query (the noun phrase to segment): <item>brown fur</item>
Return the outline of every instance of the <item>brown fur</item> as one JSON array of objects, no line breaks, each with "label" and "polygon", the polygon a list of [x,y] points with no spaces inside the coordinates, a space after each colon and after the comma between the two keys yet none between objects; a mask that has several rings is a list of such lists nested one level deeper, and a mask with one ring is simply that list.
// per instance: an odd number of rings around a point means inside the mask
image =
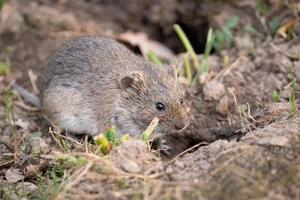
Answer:
[{"label": "brown fur", "polygon": [[[161,134],[182,131],[189,123],[188,107],[179,100],[183,98],[183,91],[178,84],[172,73],[160,69],[156,65],[137,56],[132,53],[124,46],[111,39],[95,37],[82,37],[70,41],[52,55],[44,74],[43,80],[42,106],[45,113],[53,123],[61,128],[77,133],[86,133],[93,135],[103,132],[107,128],[113,125],[116,127],[118,135],[122,135],[128,133],[136,136],[141,134],[155,116],[159,117],[160,121],[157,130]],[[156,102],[161,102],[165,104],[165,111],[160,111],[156,109]]]}]

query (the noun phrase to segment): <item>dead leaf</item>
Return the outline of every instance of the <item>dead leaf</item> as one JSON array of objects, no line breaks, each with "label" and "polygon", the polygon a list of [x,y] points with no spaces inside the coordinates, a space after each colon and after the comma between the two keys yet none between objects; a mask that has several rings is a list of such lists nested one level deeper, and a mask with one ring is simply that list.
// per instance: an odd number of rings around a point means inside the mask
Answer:
[{"label": "dead leaf", "polygon": [[129,44],[133,46],[138,46],[141,51],[142,55],[147,58],[147,54],[151,51],[156,52],[154,53],[160,57],[160,58],[168,60],[175,56],[174,55],[174,54],[169,48],[162,44],[156,41],[149,39],[148,35],[146,33],[140,32],[135,33],[131,32],[128,32],[118,35],[116,39],[122,42],[128,43]]},{"label": "dead leaf", "polygon": [[18,159],[18,155],[22,142],[22,138],[20,134],[21,133],[17,133],[13,138],[11,142],[11,145],[13,149],[13,156],[14,160],[17,160]]},{"label": "dead leaf", "polygon": [[297,22],[297,19],[293,19],[288,21],[277,30],[277,34],[281,35],[283,38],[287,38],[287,35],[288,31],[292,30],[292,28],[293,30]]},{"label": "dead leaf", "polygon": [[15,168],[10,168],[6,171],[5,176],[5,177],[8,183],[15,183],[25,178],[25,177],[21,171],[19,169]]}]

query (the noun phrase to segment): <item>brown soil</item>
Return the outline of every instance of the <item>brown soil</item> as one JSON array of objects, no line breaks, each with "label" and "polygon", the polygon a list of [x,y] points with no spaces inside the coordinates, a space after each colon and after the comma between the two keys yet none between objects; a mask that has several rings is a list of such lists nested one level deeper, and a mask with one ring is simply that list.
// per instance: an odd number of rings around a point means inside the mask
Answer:
[{"label": "brown soil", "polygon": [[[49,125],[40,112],[16,95],[10,95],[11,86],[14,81],[35,94],[28,72],[31,71],[39,78],[50,54],[64,42],[74,37],[85,35],[94,35],[114,37],[129,30],[147,33],[150,38],[166,45],[176,53],[185,52],[171,26],[175,23],[180,24],[188,35],[198,54],[203,53],[208,27],[220,27],[233,15],[240,16],[241,24],[251,24],[258,32],[271,35],[255,12],[255,7],[248,1],[228,1],[205,2],[172,0],[162,1],[140,1],[136,0],[120,1],[73,0],[41,1],[25,1],[11,0],[5,4],[0,14],[0,62],[8,63],[11,67],[11,74],[0,77],[0,199],[97,199],[101,198],[118,199],[245,199],[300,199],[300,115],[292,113],[289,99],[292,91],[290,73],[294,73],[296,77],[296,95],[300,92],[299,30],[295,28],[295,39],[285,40],[279,37],[268,37],[264,40],[251,38],[241,27],[236,28],[234,40],[235,46],[210,56],[210,71],[204,83],[193,87],[185,85],[187,99],[193,115],[191,126],[182,134],[171,136],[167,139],[174,150],[171,158],[164,159],[142,142],[132,139],[113,149],[108,155],[101,157],[91,153],[96,147],[84,138],[68,137],[63,145],[55,136],[55,131],[49,131]],[[70,166],[66,160],[80,155],[86,160],[86,164],[78,166],[74,163]],[[280,91],[280,103],[274,103],[271,95],[274,90]],[[10,116],[9,111],[10,105],[9,98],[12,102],[14,125],[9,123]],[[288,18],[294,14],[289,9],[279,15]],[[282,7],[276,6],[266,19],[279,12]],[[181,54],[173,59],[182,59]],[[295,12],[299,14],[299,6]]]}]

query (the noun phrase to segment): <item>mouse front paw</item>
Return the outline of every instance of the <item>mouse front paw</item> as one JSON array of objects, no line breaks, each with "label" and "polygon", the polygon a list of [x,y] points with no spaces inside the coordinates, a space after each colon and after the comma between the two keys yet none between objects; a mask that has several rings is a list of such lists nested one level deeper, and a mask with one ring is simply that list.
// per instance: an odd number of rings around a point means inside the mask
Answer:
[{"label": "mouse front paw", "polygon": [[157,137],[159,138],[155,138],[152,145],[152,148],[156,150],[162,155],[168,157],[172,156],[172,146],[171,146],[169,141],[166,139],[162,137]]},{"label": "mouse front paw", "polygon": [[166,156],[171,156],[172,152],[172,147],[169,145],[167,140],[165,139],[161,139],[160,150],[159,148],[160,153],[161,153]]}]

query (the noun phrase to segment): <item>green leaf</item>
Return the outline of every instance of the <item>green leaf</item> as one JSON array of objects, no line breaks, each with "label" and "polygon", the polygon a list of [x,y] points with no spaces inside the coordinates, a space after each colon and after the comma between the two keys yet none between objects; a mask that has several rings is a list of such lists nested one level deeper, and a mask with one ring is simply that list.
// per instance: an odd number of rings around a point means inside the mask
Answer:
[{"label": "green leaf", "polygon": [[263,34],[259,32],[254,28],[250,25],[248,25],[244,27],[244,30],[249,33],[253,35],[255,35],[261,38],[265,37],[264,36]]},{"label": "green leaf", "polygon": [[296,79],[294,75],[292,73],[290,76],[292,80],[291,82],[291,86],[292,90],[291,94],[289,98],[289,100],[291,111],[294,114],[296,114],[298,110],[297,108],[296,97]]},{"label": "green leaf", "polygon": [[273,36],[274,34],[275,36],[275,34],[278,29],[280,25],[280,21],[281,21],[279,17],[276,16],[272,18],[268,23],[268,25]]},{"label": "green leaf", "polygon": [[263,15],[267,14],[267,13],[269,9],[268,5],[266,4],[265,0],[256,0],[256,9],[259,13]]},{"label": "green leaf", "polygon": [[114,144],[116,141],[116,132],[115,127],[112,127],[108,129],[106,133],[106,137],[110,143]]},{"label": "green leaf", "polygon": [[225,42],[225,36],[220,30],[216,30],[215,33],[215,40],[213,46],[217,51],[220,51],[224,48],[225,44],[224,46]]},{"label": "green leaf", "polygon": [[234,28],[238,25],[239,21],[239,17],[238,16],[234,16],[230,18],[224,27],[225,27],[229,29],[233,29]]},{"label": "green leaf", "polygon": [[280,102],[280,96],[279,92],[278,92],[275,90],[273,90],[272,93],[272,98],[274,102]]},{"label": "green leaf", "polygon": [[0,11],[4,5],[4,4],[6,0],[0,0]]},{"label": "green leaf", "polygon": [[159,118],[156,117],[155,116],[149,125],[143,133],[141,137],[141,140],[148,143],[152,134],[157,126],[159,121]]},{"label": "green leaf", "polygon": [[75,166],[78,167],[84,166],[86,163],[87,162],[85,158],[81,156],[70,156],[66,161],[65,165],[71,167]]},{"label": "green leaf", "polygon": [[154,63],[158,65],[162,65],[163,63],[162,62],[156,54],[155,52],[151,51],[147,54],[149,60]]},{"label": "green leaf", "polygon": [[4,76],[9,74],[10,70],[10,66],[8,64],[4,63],[0,63],[0,76]]}]

